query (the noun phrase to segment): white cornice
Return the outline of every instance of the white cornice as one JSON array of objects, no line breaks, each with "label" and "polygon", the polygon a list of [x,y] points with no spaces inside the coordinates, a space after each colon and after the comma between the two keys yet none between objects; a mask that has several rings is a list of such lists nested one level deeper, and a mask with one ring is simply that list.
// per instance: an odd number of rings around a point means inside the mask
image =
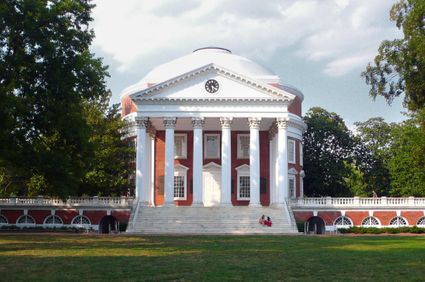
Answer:
[{"label": "white cornice", "polygon": [[257,99],[253,98],[248,99],[244,98],[239,99],[237,98],[229,98],[216,99],[216,101],[227,101],[231,100],[240,101],[278,101],[290,103],[295,99],[296,95],[279,88],[275,87],[254,79],[252,79],[229,70],[215,64],[209,64],[202,67],[178,76],[163,82],[154,85],[145,89],[137,89],[133,88],[126,90],[122,93],[123,96],[128,95],[132,98],[133,101],[143,100],[144,101],[148,100],[153,101],[169,101],[171,100],[184,102],[189,101],[199,101],[212,100],[205,98],[181,98],[177,99],[159,98],[155,98],[155,96],[170,87],[175,86],[184,81],[195,78],[201,75],[212,73],[216,73],[251,88],[266,94],[270,96],[270,98],[261,98]]}]

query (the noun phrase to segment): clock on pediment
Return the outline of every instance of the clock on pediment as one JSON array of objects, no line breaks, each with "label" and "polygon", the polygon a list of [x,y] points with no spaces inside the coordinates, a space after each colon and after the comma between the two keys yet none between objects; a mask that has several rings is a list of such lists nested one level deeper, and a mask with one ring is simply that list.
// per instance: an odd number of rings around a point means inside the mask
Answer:
[{"label": "clock on pediment", "polygon": [[219,89],[219,84],[217,80],[213,79],[210,79],[205,82],[205,88],[207,92],[212,93],[216,93]]}]

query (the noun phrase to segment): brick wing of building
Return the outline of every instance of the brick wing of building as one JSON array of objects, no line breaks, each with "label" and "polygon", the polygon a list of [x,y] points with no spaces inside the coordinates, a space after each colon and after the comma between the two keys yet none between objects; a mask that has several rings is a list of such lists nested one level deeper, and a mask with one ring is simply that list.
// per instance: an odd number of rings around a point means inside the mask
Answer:
[{"label": "brick wing of building", "polygon": [[[287,204],[287,199],[299,197],[303,195],[302,134],[306,128],[301,116],[301,104],[304,96],[298,89],[283,84],[277,75],[249,59],[233,54],[228,49],[208,47],[196,50],[192,53],[156,67],[139,82],[122,91],[123,118],[129,124],[128,137],[134,138],[137,149],[135,182],[136,186],[135,193],[137,205],[133,208],[128,231],[146,233],[289,233],[297,232],[292,212]],[[265,228],[258,222],[262,215],[271,219],[273,227]]]}]

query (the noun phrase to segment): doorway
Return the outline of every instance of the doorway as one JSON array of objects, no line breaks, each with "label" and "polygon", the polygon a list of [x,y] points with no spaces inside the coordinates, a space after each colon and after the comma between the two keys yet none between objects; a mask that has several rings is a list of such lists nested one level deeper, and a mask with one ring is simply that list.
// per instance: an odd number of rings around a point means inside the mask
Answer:
[{"label": "doorway", "polygon": [[217,206],[220,204],[221,192],[221,166],[212,162],[204,166],[203,173],[203,186],[204,206]]}]

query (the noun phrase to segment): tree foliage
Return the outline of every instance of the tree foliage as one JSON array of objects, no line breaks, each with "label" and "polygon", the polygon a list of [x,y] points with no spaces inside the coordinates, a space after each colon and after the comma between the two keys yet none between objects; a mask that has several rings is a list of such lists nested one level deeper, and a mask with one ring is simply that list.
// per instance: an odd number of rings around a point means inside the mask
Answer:
[{"label": "tree foliage", "polygon": [[351,163],[353,158],[353,149],[355,146],[352,136],[341,117],[334,113],[329,112],[319,107],[313,107],[305,115],[304,120],[308,127],[306,132],[303,137],[304,149],[304,169],[306,173],[304,180],[304,191],[306,196],[349,196],[352,194],[346,182],[346,178],[350,177],[351,168],[345,164],[348,162]]},{"label": "tree foliage", "polygon": [[395,22],[397,27],[403,31],[404,37],[390,41],[386,40],[381,43],[373,64],[369,63],[362,75],[367,83],[371,88],[369,93],[374,99],[378,96],[383,96],[390,104],[394,98],[404,94],[404,101],[409,110],[415,111],[421,108],[425,107],[425,1],[421,0],[402,0],[393,6],[390,12],[390,19]]},{"label": "tree foliage", "polygon": [[[116,173],[117,177],[124,177],[122,173],[117,173],[118,168],[112,158],[121,156],[123,144],[118,132],[122,126],[115,107],[105,116],[109,98],[105,88],[106,66],[88,50],[95,34],[90,28],[92,4],[87,0],[5,0],[0,2],[0,176],[0,184],[6,194],[11,193],[34,195],[39,194],[65,196],[75,194],[82,186],[100,189],[106,187],[121,187],[125,181],[109,178],[108,182],[100,184],[102,177],[89,177],[90,172],[96,171],[96,175],[103,173],[104,178],[111,177],[110,173]],[[105,172],[106,168],[99,168],[103,161],[111,165],[111,171]]]}]

